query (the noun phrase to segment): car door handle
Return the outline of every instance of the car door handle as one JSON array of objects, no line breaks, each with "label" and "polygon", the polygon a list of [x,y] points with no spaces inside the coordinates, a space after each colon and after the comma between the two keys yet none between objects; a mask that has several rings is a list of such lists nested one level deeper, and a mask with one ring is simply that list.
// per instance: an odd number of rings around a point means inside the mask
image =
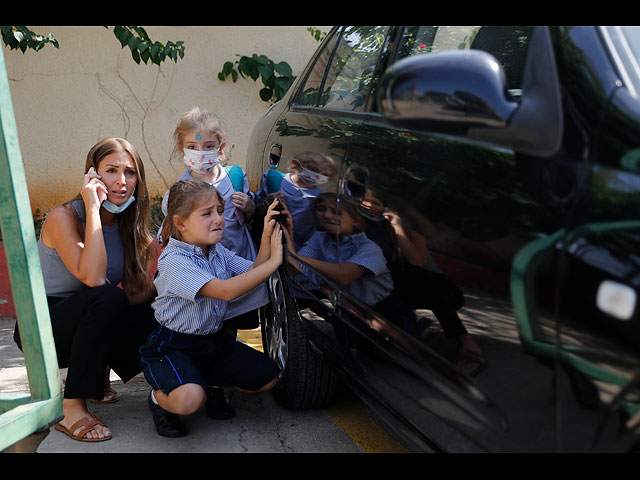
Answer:
[{"label": "car door handle", "polygon": [[279,164],[281,158],[282,152],[282,144],[274,143],[271,147],[269,155],[269,164],[270,168],[277,168]]}]

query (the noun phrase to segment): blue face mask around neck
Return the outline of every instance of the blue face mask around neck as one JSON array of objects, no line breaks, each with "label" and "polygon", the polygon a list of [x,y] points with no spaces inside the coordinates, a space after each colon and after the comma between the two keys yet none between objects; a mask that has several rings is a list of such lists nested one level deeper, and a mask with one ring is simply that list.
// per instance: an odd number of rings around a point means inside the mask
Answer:
[{"label": "blue face mask around neck", "polygon": [[136,199],[132,194],[127,201],[123,205],[118,206],[112,203],[107,200],[103,201],[102,206],[108,211],[112,213],[117,214],[122,212]]}]

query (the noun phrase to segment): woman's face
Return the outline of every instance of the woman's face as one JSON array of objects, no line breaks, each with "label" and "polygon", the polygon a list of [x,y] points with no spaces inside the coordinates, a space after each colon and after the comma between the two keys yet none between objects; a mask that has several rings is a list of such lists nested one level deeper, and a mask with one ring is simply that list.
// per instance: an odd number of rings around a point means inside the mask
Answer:
[{"label": "woman's face", "polygon": [[104,157],[98,166],[97,173],[101,176],[101,180],[105,185],[108,191],[107,200],[118,206],[126,202],[135,191],[138,179],[138,174],[135,163],[131,157],[127,152],[122,151],[112,153]]}]

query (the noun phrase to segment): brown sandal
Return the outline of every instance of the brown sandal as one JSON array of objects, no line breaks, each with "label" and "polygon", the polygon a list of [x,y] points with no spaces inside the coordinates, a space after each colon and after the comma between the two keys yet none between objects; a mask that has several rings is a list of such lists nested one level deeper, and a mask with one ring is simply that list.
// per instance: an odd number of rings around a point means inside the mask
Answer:
[{"label": "brown sandal", "polygon": [[110,387],[105,387],[104,392],[104,397],[101,399],[90,399],[91,403],[109,404],[117,402],[119,398],[116,391]]},{"label": "brown sandal", "polygon": [[[85,417],[76,422],[69,430],[58,422],[54,428],[75,440],[86,442],[99,442],[109,440],[111,439],[111,435],[100,438],[84,438],[85,434],[91,430],[95,430],[95,426],[98,425],[106,426],[103,422],[96,417],[91,418]],[[80,429],[77,435],[74,435],[74,431]]]}]

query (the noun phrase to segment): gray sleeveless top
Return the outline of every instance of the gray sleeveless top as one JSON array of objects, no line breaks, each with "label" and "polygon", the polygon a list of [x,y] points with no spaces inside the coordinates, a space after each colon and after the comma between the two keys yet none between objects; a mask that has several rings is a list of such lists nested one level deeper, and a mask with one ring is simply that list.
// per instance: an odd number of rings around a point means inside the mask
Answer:
[{"label": "gray sleeveless top", "polygon": [[[56,250],[45,246],[40,235],[37,243],[46,292],[46,296],[67,297],[88,287],[71,274],[62,261]],[[115,225],[102,227],[107,256],[107,281],[116,286],[122,280],[124,268],[124,251],[119,232],[117,221]],[[84,202],[80,199],[71,203],[84,224],[85,220]]]}]

